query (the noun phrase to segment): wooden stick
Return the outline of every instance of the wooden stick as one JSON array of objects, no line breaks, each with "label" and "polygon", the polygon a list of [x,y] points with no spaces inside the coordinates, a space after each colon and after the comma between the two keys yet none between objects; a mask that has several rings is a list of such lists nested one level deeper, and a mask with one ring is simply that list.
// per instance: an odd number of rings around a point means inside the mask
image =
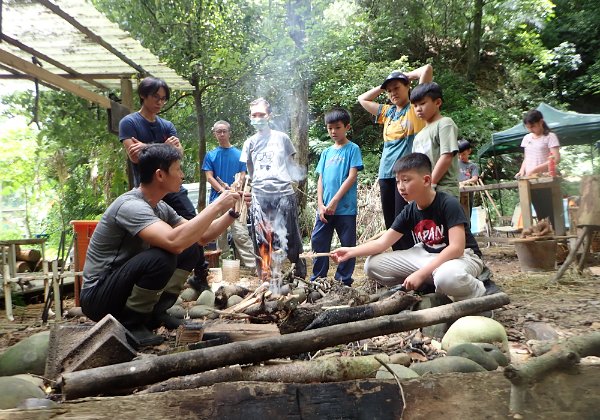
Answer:
[{"label": "wooden stick", "polygon": [[[498,217],[501,218],[502,216],[495,203],[495,202],[488,191],[489,190],[485,190],[485,193],[488,198],[490,201],[493,207],[496,212]],[[482,180],[480,179],[478,179],[478,183],[482,186],[484,185]]]},{"label": "wooden stick", "polygon": [[412,330],[421,327],[455,320],[463,316],[480,313],[484,311],[498,308],[509,303],[509,297],[504,292],[462,301],[438,307],[407,313],[391,315],[275,337],[238,342],[180,353],[141,359],[134,361],[67,373],[63,374],[59,384],[63,398],[67,400],[104,393],[120,389],[129,389],[165,380],[172,377],[197,373],[228,365],[256,363],[274,358],[295,355],[377,336]]},{"label": "wooden stick", "polygon": [[306,259],[311,259],[321,257],[329,257],[332,255],[328,252],[318,253],[311,252],[307,252],[299,255],[299,258]]}]

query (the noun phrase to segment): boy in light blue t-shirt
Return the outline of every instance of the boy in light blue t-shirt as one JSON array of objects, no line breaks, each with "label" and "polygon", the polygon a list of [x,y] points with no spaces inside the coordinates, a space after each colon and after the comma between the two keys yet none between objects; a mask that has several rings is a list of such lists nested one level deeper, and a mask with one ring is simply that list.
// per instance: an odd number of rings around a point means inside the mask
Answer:
[{"label": "boy in light blue t-shirt", "polygon": [[[335,108],[325,114],[325,121],[329,135],[335,143],[324,151],[321,155],[316,171],[319,175],[317,188],[318,196],[318,207],[315,226],[311,236],[312,249],[317,253],[330,252],[334,229],[337,233],[342,246],[356,246],[357,182],[358,171],[363,169],[362,157],[358,145],[348,140],[346,135],[350,128],[350,115],[348,111],[342,108]],[[355,264],[355,258],[339,264],[334,277],[349,286],[353,281],[352,276]],[[314,259],[313,273],[311,280],[327,277],[329,266],[329,257],[319,257]]]}]

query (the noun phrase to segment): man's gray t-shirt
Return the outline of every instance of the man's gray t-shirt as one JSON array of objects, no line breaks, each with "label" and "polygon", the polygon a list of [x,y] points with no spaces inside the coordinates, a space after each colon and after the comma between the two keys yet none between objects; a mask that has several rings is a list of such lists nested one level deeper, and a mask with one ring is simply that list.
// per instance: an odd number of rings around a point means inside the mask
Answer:
[{"label": "man's gray t-shirt", "polygon": [[252,187],[254,191],[264,194],[290,195],[294,193],[292,182],[291,170],[295,167],[292,157],[296,151],[290,139],[285,133],[270,129],[268,135],[261,135],[261,133],[257,133],[246,140],[243,146],[240,161],[247,164],[248,173],[252,181]]},{"label": "man's gray t-shirt", "polygon": [[154,223],[161,220],[172,226],[176,225],[184,219],[180,216],[168,205],[162,201],[158,202],[157,206],[153,208],[145,199],[139,188],[135,188],[117,198],[108,208],[99,222],[93,234],[88,247],[83,275],[84,280],[83,289],[92,288],[105,274],[114,270],[139,253],[149,248],[149,244],[145,242],[137,235],[141,230]]}]

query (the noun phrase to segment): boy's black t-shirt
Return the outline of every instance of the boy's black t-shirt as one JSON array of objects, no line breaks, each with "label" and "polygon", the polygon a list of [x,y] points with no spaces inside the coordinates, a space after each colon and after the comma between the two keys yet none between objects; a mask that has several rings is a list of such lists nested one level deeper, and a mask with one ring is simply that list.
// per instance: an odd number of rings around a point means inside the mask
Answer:
[{"label": "boy's black t-shirt", "polygon": [[466,248],[471,248],[475,254],[481,257],[481,252],[468,226],[468,222],[459,201],[454,197],[444,192],[438,191],[431,205],[425,209],[419,210],[414,201],[405,206],[403,210],[396,218],[390,228],[405,235],[411,235],[415,243],[423,242],[425,250],[431,253],[440,253],[449,243],[448,233],[449,229],[462,223],[465,227]]}]

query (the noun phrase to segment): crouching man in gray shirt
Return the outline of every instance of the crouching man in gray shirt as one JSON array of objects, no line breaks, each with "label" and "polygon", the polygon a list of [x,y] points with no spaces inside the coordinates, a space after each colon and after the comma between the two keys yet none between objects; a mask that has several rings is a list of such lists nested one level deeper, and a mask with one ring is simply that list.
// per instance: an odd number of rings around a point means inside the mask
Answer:
[{"label": "crouching man in gray shirt", "polygon": [[198,243],[203,244],[212,241],[228,228],[239,215],[235,207],[240,197],[239,193],[227,191],[191,220],[184,219],[162,200],[166,194],[179,191],[184,176],[180,166],[182,156],[179,150],[167,144],[152,144],[140,151],[139,160],[140,186],[118,197],[108,208],[97,225],[88,247],[83,275],[84,281],[81,293],[82,310],[88,318],[98,321],[109,313],[116,317],[135,337],[140,346],[161,344],[163,337],[152,333],[151,329],[163,324],[169,328],[176,328],[182,321],[168,315],[165,311],[174,304],[198,256]]}]

